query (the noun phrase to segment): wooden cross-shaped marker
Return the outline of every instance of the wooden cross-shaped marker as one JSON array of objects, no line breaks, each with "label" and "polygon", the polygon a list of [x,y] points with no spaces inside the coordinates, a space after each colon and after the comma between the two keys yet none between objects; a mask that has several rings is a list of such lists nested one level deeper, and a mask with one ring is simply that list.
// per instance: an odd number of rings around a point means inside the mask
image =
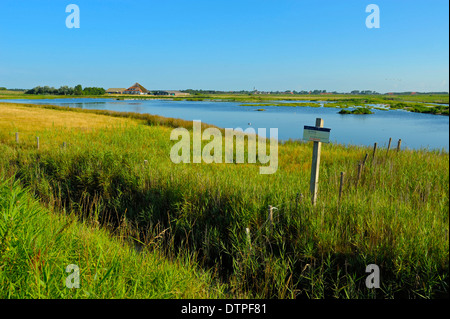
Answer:
[{"label": "wooden cross-shaped marker", "polygon": [[312,141],[314,142],[313,148],[312,161],[311,174],[310,187],[310,191],[312,199],[312,204],[315,205],[317,200],[317,196],[319,175],[319,171],[321,150],[321,143],[329,143],[330,131],[332,130],[329,128],[323,128],[323,119],[317,117],[315,127],[309,126],[304,126],[303,140]]},{"label": "wooden cross-shaped marker", "polygon": [[[310,189],[312,204],[315,205],[317,200],[317,196],[319,176],[319,171],[321,151],[321,147],[322,143],[320,142],[314,141],[313,150],[312,161],[311,174],[310,185]],[[316,125],[314,126],[322,128],[323,126],[323,119],[319,118],[316,119]]]}]

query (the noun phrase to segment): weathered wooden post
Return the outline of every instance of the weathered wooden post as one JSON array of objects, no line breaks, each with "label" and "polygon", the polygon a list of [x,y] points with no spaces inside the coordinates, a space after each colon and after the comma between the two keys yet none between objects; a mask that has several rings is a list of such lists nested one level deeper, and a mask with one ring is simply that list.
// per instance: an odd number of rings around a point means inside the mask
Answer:
[{"label": "weathered wooden post", "polygon": [[19,142],[19,134],[17,131],[15,134],[15,140],[18,145]]},{"label": "weathered wooden post", "polygon": [[247,227],[245,231],[246,231],[246,238],[248,247],[251,251],[251,239],[250,232],[250,228]]},{"label": "weathered wooden post", "polygon": [[389,151],[391,146],[392,138],[389,138],[388,146],[387,151],[388,153]]},{"label": "weathered wooden post", "polygon": [[[313,146],[312,165],[311,171],[310,190],[312,198],[312,204],[315,205],[317,200],[317,196],[319,177],[320,160],[321,152],[321,142],[315,141]],[[323,126],[323,121],[321,118],[317,118],[316,121],[316,127],[318,127],[322,128]]]},{"label": "weathered wooden post", "polygon": [[339,202],[340,202],[342,195],[343,188],[344,178],[345,173],[343,172],[341,172],[340,175],[340,181],[339,196]]},{"label": "weathered wooden post", "polygon": [[36,140],[37,144],[36,144],[38,151],[40,147],[39,138],[40,137],[36,137]]},{"label": "weathered wooden post", "polygon": [[397,148],[397,152],[400,151],[401,147],[401,143],[402,141],[400,138],[398,141]]},{"label": "weathered wooden post", "polygon": [[144,160],[144,166],[147,166],[148,164],[148,160]]},{"label": "weathered wooden post", "polygon": [[366,153],[362,163],[363,168],[364,167],[368,157],[368,153]]},{"label": "weathered wooden post", "polygon": [[331,129],[323,128],[323,119],[317,117],[315,127],[308,126],[304,126],[304,132],[303,139],[305,140],[314,141],[312,159],[310,186],[311,200],[313,205],[315,205],[317,201],[317,197],[319,177],[319,173],[321,150],[321,143],[329,143],[329,137]]},{"label": "weathered wooden post", "polygon": [[269,205],[268,208],[268,213],[269,225],[269,229],[271,230],[273,223],[273,206]]},{"label": "weathered wooden post", "polygon": [[372,155],[372,159],[376,158],[375,157],[376,152],[377,148],[377,143],[374,143],[373,154]]}]

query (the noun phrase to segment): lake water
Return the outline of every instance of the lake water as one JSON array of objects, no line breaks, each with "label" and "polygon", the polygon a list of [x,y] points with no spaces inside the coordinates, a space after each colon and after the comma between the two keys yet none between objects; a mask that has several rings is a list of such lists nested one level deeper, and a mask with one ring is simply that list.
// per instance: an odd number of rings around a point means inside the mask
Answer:
[{"label": "lake water", "polygon": [[[4,102],[10,102],[36,104],[48,104],[81,108],[130,112],[146,113],[188,120],[197,120],[225,128],[240,128],[245,129],[251,126],[256,129],[261,128],[278,128],[278,136],[280,140],[297,139],[302,139],[304,125],[314,126],[316,118],[321,117],[324,121],[324,127],[331,128],[330,141],[339,143],[372,146],[376,141],[380,147],[387,146],[388,140],[392,137],[392,147],[396,147],[397,139],[402,139],[402,146],[415,149],[424,148],[449,150],[449,117],[429,114],[414,113],[401,110],[395,110],[385,111],[373,109],[374,114],[368,115],[344,115],[338,114],[339,108],[315,107],[241,106],[242,102],[192,101],[150,100],[126,100],[122,101],[111,99],[74,98],[76,99],[29,100],[24,99],[16,100],[0,100]],[[266,111],[255,111],[261,108]],[[288,101],[292,102],[306,102],[304,101]]]}]

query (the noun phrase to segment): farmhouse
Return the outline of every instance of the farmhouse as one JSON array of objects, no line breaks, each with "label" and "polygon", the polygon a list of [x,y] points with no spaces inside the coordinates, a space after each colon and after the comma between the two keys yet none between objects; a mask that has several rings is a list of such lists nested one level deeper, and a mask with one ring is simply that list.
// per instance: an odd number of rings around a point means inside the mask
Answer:
[{"label": "farmhouse", "polygon": [[125,88],[110,88],[105,92],[108,94],[121,94],[127,89]]},{"label": "farmhouse", "polygon": [[141,95],[148,94],[149,92],[148,90],[143,87],[143,86],[138,83],[135,83],[135,84],[124,91],[123,90],[123,94],[134,94]]},{"label": "farmhouse", "polygon": [[134,85],[126,89],[127,88],[111,88],[107,90],[106,91],[107,94],[121,94],[144,95],[154,95],[175,96],[187,96],[191,94],[175,90],[158,90],[150,91],[148,90],[138,83],[135,83]]}]

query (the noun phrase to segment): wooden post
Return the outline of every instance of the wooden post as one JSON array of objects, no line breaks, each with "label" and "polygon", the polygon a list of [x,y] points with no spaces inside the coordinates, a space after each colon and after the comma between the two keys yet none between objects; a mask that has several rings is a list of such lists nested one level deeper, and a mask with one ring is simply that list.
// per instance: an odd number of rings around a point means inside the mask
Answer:
[{"label": "wooden post", "polygon": [[19,142],[19,134],[17,131],[15,134],[15,138],[17,145]]},{"label": "wooden post", "polygon": [[250,230],[247,226],[246,230],[246,234],[247,242],[249,249],[251,249],[251,239],[250,234]]},{"label": "wooden post", "polygon": [[368,157],[368,153],[366,153],[364,159],[362,163],[363,168],[364,167]]},{"label": "wooden post", "polygon": [[377,143],[374,143],[373,153],[372,158],[375,158],[375,154],[377,149]]},{"label": "wooden post", "polygon": [[362,163],[359,163],[358,166],[358,172],[357,176],[356,187],[358,186],[361,175],[362,167]]},{"label": "wooden post", "polygon": [[391,145],[392,138],[389,138],[388,146],[387,151],[388,152],[389,152]]},{"label": "wooden post", "polygon": [[399,138],[397,148],[397,152],[400,151],[401,147],[401,143],[403,141],[400,139]]},{"label": "wooden post", "polygon": [[38,151],[40,147],[39,138],[40,137],[36,137],[36,138],[37,145],[36,143],[37,146]]},{"label": "wooden post", "polygon": [[[312,162],[311,172],[310,187],[311,198],[313,206],[315,206],[317,200],[317,196],[319,177],[320,158],[321,152],[321,142],[318,142],[314,141],[313,149]],[[322,128],[323,126],[323,119],[319,118],[316,119],[316,125],[314,126]]]},{"label": "wooden post", "polygon": [[273,220],[273,208],[270,204],[268,207],[268,212],[269,226],[270,230],[272,228]]},{"label": "wooden post", "polygon": [[340,181],[339,196],[339,201],[341,200],[343,188],[344,178],[345,173],[343,172],[341,172],[340,177]]},{"label": "wooden post", "polygon": [[148,163],[148,160],[144,160],[144,165],[145,167]]}]

